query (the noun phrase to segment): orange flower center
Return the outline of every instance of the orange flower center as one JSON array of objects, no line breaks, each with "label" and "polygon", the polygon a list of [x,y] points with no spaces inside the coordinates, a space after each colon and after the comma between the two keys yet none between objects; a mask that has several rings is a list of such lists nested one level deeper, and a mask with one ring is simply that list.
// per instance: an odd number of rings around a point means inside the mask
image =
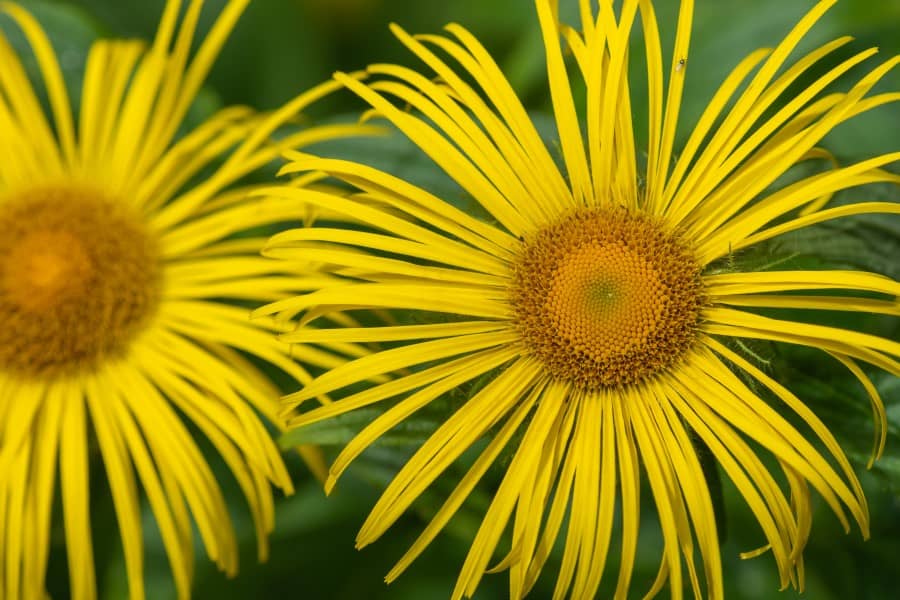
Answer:
[{"label": "orange flower center", "polygon": [[620,210],[578,210],[526,240],[515,267],[511,297],[516,323],[529,349],[555,375],[588,389],[636,383],[674,363],[692,343],[704,298],[699,266],[688,246],[651,217]]},{"label": "orange flower center", "polygon": [[128,343],[154,310],[159,299],[159,260],[154,244],[138,221],[98,193],[76,188],[45,188],[31,190],[0,199],[0,330],[0,371],[35,377],[48,377],[92,367],[103,358],[123,353]]}]

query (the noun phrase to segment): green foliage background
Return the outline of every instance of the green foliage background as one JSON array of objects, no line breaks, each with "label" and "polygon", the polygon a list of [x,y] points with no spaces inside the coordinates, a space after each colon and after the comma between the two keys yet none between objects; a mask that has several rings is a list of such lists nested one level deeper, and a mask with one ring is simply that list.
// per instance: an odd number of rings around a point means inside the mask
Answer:
[{"label": "green foliage background", "polygon": [[[255,543],[242,498],[224,469],[220,469],[242,542],[242,570],[237,580],[227,580],[203,559],[197,561],[195,598],[426,599],[447,598],[491,492],[489,480],[432,547],[398,582],[386,588],[381,579],[414,539],[452,484],[452,475],[438,485],[377,544],[358,553],[353,546],[354,534],[392,473],[453,402],[452,398],[368,453],[327,499],[300,461],[291,459],[298,493],[279,500],[271,560],[262,566],[255,563]],[[540,37],[530,0],[254,0],[225,49],[194,112],[196,119],[223,105],[239,103],[270,110],[338,70],[356,70],[371,62],[397,62],[419,66],[386,29],[392,21],[413,32],[435,32],[451,20],[467,26],[491,49],[537,120],[549,107]],[[770,362],[770,369],[814,407],[836,432],[862,475],[872,514],[872,539],[864,544],[857,530],[845,536],[835,518],[819,503],[807,553],[807,598],[824,600],[897,598],[896,570],[900,562],[900,381],[877,373],[875,380],[888,406],[890,429],[887,453],[871,472],[864,472],[873,433],[867,400],[859,384],[820,354],[783,347],[761,346],[753,348]],[[757,47],[776,44],[814,1],[810,0],[698,0],[680,135],[682,141],[720,81],[743,56]],[[33,10],[51,34],[75,99],[88,46],[95,36],[152,38],[164,0],[36,0],[21,2]],[[813,228],[737,260],[767,260],[782,257],[794,264],[866,268],[900,279],[900,221],[870,217]],[[777,571],[770,556],[742,562],[737,553],[759,546],[763,539],[755,520],[734,489],[725,482],[723,522],[727,527],[724,555],[728,598],[742,600],[797,597],[794,591],[778,593]],[[881,48],[879,61],[900,51],[900,0],[842,0],[802,43],[801,52],[848,32],[857,39],[833,60],[874,45]],[[825,144],[843,162],[900,149],[900,107],[894,104],[853,120],[831,133]],[[92,492],[96,551],[103,599],[126,598],[127,590],[121,552],[104,481]],[[336,145],[328,150],[364,160],[376,160],[442,192],[459,195],[426,160],[410,160],[417,154],[404,140],[394,139],[376,144]],[[149,599],[175,598],[165,556],[151,517],[146,513],[147,585]],[[640,598],[656,574],[662,539],[651,525],[642,530],[633,595]],[[639,30],[635,33],[632,85],[638,139],[646,139],[643,63]],[[331,455],[363,422],[357,415],[302,435],[323,443]],[[310,121],[347,117],[361,106],[347,94],[331,98],[310,110]],[[57,597],[67,596],[62,529],[57,530],[50,568],[50,591]],[[836,321],[895,339],[900,338],[897,319],[853,317]],[[674,36],[676,0],[656,1],[668,44]],[[853,192],[835,202],[872,198],[900,200],[897,191],[887,186]],[[506,575],[487,576],[476,597],[505,598]],[[554,567],[551,563],[532,598],[550,597]],[[207,28],[225,0],[208,0],[201,28]],[[900,91],[900,68],[878,89]],[[0,22],[18,48],[23,46],[6,19]],[[644,524],[652,525],[653,511],[645,493]],[[575,17],[574,0],[563,0],[564,12]],[[858,68],[838,88],[859,77]],[[499,481],[501,467],[487,479]]]}]

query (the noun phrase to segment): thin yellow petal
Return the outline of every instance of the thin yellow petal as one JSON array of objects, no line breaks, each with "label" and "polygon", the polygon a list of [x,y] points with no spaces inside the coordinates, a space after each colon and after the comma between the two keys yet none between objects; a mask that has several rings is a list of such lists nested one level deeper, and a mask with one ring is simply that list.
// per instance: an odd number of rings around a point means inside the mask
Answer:
[{"label": "thin yellow petal", "polygon": [[578,123],[574,101],[559,42],[556,22],[546,2],[536,2],[537,10],[544,42],[550,91],[564,159],[576,206],[590,205],[595,195],[593,183],[590,176],[588,161],[582,139],[581,129]]},{"label": "thin yellow petal", "polygon": [[[684,202],[690,202],[689,197],[693,192],[695,184],[702,179],[719,153],[728,149],[742,138],[744,133],[753,123],[745,121],[748,114],[756,105],[758,99],[783,63],[802,38],[836,0],[822,0],[805,15],[775,49],[737,101],[697,159],[684,183],[677,190],[670,188],[667,193],[676,194],[667,198],[666,204],[680,205]],[[667,167],[664,162],[659,168]]]},{"label": "thin yellow petal", "polygon": [[109,396],[95,377],[87,380],[84,394],[105,466],[121,535],[131,596],[137,599],[144,598],[143,561],[143,540],[139,501],[127,444],[118,426],[115,407],[109,405]]},{"label": "thin yellow petal", "polygon": [[886,443],[888,423],[884,404],[877,389],[866,374],[856,364],[853,360],[839,354],[832,354],[832,356],[842,363],[857,379],[862,385],[870,398],[871,402],[874,425],[874,442],[872,454],[867,465],[871,469],[875,461],[881,457],[884,451]]},{"label": "thin yellow petal", "polygon": [[541,537],[529,561],[524,590],[530,590],[536,583],[542,569],[549,557],[557,539],[569,503],[576,470],[580,458],[575,451],[576,445],[574,428],[579,408],[578,398],[571,395],[560,409],[565,411],[565,419],[557,437],[557,451],[560,455],[561,469],[557,479]]},{"label": "thin yellow petal", "polygon": [[652,173],[648,172],[648,179],[652,178],[657,181],[656,188],[664,189],[667,179],[674,150],[675,136],[681,105],[687,61],[689,57],[690,34],[693,18],[694,4],[693,0],[683,0],[679,5],[679,9],[673,55],[669,76],[669,85],[666,98],[659,149],[659,157],[656,163],[656,171]]},{"label": "thin yellow petal", "polygon": [[72,598],[76,600],[91,600],[97,597],[90,522],[89,477],[89,465],[87,453],[87,431],[84,399],[77,393],[69,393],[64,409],[60,441],[60,479],[64,521],[66,533],[66,544],[69,561],[69,575]]},{"label": "thin yellow petal", "polygon": [[425,549],[429,545],[457,511],[515,434],[526,417],[531,411],[537,396],[530,393],[517,407],[472,466],[409,549],[384,578],[387,583],[394,581]]},{"label": "thin yellow petal", "polygon": [[319,306],[365,306],[371,308],[405,308],[411,310],[423,310],[490,319],[506,319],[508,310],[500,300],[502,292],[499,288],[493,297],[482,290],[460,286],[404,282],[400,283],[371,283],[339,285],[321,289],[302,296],[273,303],[253,312],[253,317],[282,313],[285,318],[290,318],[305,310]]},{"label": "thin yellow petal", "polygon": [[[489,54],[474,37],[462,28],[451,24],[446,28],[461,41],[464,48],[443,37],[427,35],[412,37],[394,24],[391,29],[401,42],[435,71],[441,81],[445,82],[494,138],[502,142],[505,153],[523,153],[528,165],[527,170],[534,172],[539,183],[538,189],[546,190],[545,201],[558,208],[564,207],[571,197],[565,182],[516,93]],[[427,41],[439,47],[456,59],[478,83],[493,104],[496,114],[466,82],[418,40]]]},{"label": "thin yellow petal", "polygon": [[370,513],[357,536],[357,547],[361,548],[382,535],[403,513],[416,498],[453,462],[480,437],[514,408],[521,398],[535,383],[540,371],[540,366],[530,360],[519,360],[511,365],[470,399],[438,428],[400,470],[388,486]]},{"label": "thin yellow petal", "polygon": [[[324,487],[326,493],[330,493],[338,478],[349,465],[356,458],[368,447],[389,430],[402,422],[435,399],[469,381],[474,380],[490,370],[500,367],[512,358],[511,353],[486,351],[455,362],[455,369],[448,375],[439,380],[428,385],[394,405],[371,422],[347,444],[332,464]],[[349,407],[346,399],[335,403],[346,411]]]},{"label": "thin yellow petal", "polygon": [[896,316],[900,316],[900,302],[843,296],[770,295],[762,294],[747,294],[731,296],[716,296],[716,302],[736,306],[779,308],[786,308],[810,310],[850,311],[855,312],[878,313]]},{"label": "thin yellow petal", "polygon": [[75,157],[75,139],[72,112],[63,76],[53,48],[48,38],[35,18],[23,8],[11,2],[3,2],[0,7],[5,12],[19,25],[33,49],[45,83],[54,117],[55,130],[58,137],[65,160],[71,164]]},{"label": "thin yellow petal", "polygon": [[819,339],[828,340],[838,340],[843,343],[877,351],[900,357],[900,343],[877,336],[840,328],[774,319],[732,309],[722,308],[711,308],[704,313],[709,322],[726,324],[738,327],[747,327],[758,331],[775,332],[787,339],[796,339],[800,343],[807,343],[811,340]]},{"label": "thin yellow petal", "polygon": [[710,294],[717,296],[721,295],[756,294],[785,291],[797,291],[817,289],[823,290],[840,289],[873,292],[895,296],[900,296],[900,283],[882,275],[858,271],[834,270],[820,271],[765,271],[708,275],[704,277],[704,282]]},{"label": "thin yellow petal", "polygon": [[[560,423],[560,413],[555,402],[542,402],[538,407],[527,429],[520,445],[480,526],[459,576],[451,597],[457,600],[464,595],[471,597],[484,573],[499,539],[502,534],[518,496],[524,486],[529,485],[540,457],[553,426]],[[564,389],[564,384],[551,384],[551,388]],[[548,392],[549,397],[560,397],[559,393]]]},{"label": "thin yellow petal", "polygon": [[[900,203],[884,202],[863,202],[823,210],[801,211],[802,216],[787,221],[761,230],[757,232],[731,244],[731,250],[735,251],[745,247],[749,247],[782,234],[797,230],[832,219],[861,214],[900,214]],[[891,176],[887,173],[887,176],[879,176],[880,180],[890,180]]]},{"label": "thin yellow petal", "polygon": [[25,524],[30,523],[31,527],[27,529],[25,538],[23,580],[25,597],[35,597],[43,593],[50,545],[50,535],[51,515],[57,466],[57,450],[60,440],[62,416],[64,409],[63,403],[67,400],[59,392],[59,385],[51,387],[44,400],[41,414],[35,425],[33,440],[33,451],[29,476],[30,482],[26,489],[27,495]]},{"label": "thin yellow petal", "polygon": [[621,393],[611,395],[614,412],[613,417],[616,430],[617,454],[619,463],[618,468],[621,474],[620,485],[622,504],[622,540],[620,556],[620,569],[614,597],[618,600],[626,598],[629,589],[634,568],[640,519],[640,480],[639,465],[635,443],[631,429],[624,413],[626,400]]}]

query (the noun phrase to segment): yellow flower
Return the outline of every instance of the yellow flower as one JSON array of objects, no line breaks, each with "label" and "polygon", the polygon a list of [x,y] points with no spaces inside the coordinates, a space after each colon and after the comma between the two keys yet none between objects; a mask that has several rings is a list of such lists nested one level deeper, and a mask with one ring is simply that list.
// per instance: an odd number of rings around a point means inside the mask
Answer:
[{"label": "yellow flower", "polygon": [[[152,46],[135,41],[99,41],[90,49],[76,126],[55,52],[35,19],[15,3],[0,4],[28,38],[41,72],[53,118],[48,119],[17,55],[0,35],[0,333],[0,598],[42,598],[57,486],[69,559],[71,597],[82,600],[96,597],[90,516],[93,447],[102,457],[121,535],[132,598],[144,597],[140,488],[144,491],[168,553],[179,597],[189,596],[194,552],[192,527],[196,525],[208,554],[229,576],[237,571],[238,552],[224,496],[190,428],[196,427],[218,451],[248,499],[259,541],[259,557],[264,560],[274,517],[271,483],[290,494],[292,482],[263,419],[277,419],[279,390],[259,370],[264,363],[301,383],[311,379],[267,327],[249,323],[247,303],[255,305],[288,297],[305,288],[296,268],[277,265],[257,255],[265,240],[253,229],[296,218],[295,203],[249,198],[248,189],[231,185],[277,157],[284,149],[354,132],[358,127],[335,126],[290,133],[275,145],[268,136],[312,101],[340,86],[332,82],[300,96],[269,116],[256,115],[244,107],[226,108],[176,141],[176,135],[211,66],[247,1],[230,0],[190,61],[189,57],[202,1],[191,1],[178,25],[181,1],[169,0]],[[339,361],[328,351],[298,347],[293,352],[303,361],[331,368]]]},{"label": "yellow flower", "polygon": [[[559,26],[553,1],[536,1],[564,170],[558,168],[515,93],[485,49],[463,27],[448,25],[449,36],[395,34],[430,70],[426,75],[397,65],[373,65],[368,85],[339,74],[335,76],[403,132],[480,204],[484,220],[385,172],[350,162],[295,154],[284,172],[321,171],[355,186],[360,194],[346,198],[273,186],[264,194],[330,208],[369,225],[366,229],[308,228],[278,234],[266,249],[274,257],[322,261],[322,272],[342,279],[257,312],[301,321],[283,340],[297,343],[376,342],[384,349],[326,372],[290,398],[290,426],[300,427],[380,402],[388,405],[336,458],[326,485],[329,491],[349,463],[383,434],[450,390],[477,379],[476,391],[421,446],[390,483],[359,533],[358,547],[373,543],[463,453],[477,446],[477,459],[417,540],[386,578],[390,583],[426,548],[502,453],[512,455],[462,568],[452,598],[472,595],[487,570],[509,569],[511,598],[521,598],[533,586],[559,537],[564,547],[555,597],[594,598],[602,579],[614,598],[629,597],[638,539],[641,478],[646,478],[657,509],[664,545],[652,597],[670,580],[673,598],[689,585],[696,596],[723,597],[723,573],[713,504],[694,439],[703,442],[757,518],[766,546],[745,556],[771,551],[783,585],[803,586],[802,552],[811,528],[811,491],[818,492],[848,530],[852,519],[867,536],[868,514],[861,486],[835,438],[804,402],[740,353],[730,339],[749,338],[818,347],[848,368],[869,392],[876,414],[876,456],[884,443],[884,408],[858,360],[900,375],[900,342],[854,331],[755,314],[754,308],[817,309],[899,314],[900,283],[876,274],[851,271],[736,271],[727,267],[732,252],[826,219],[861,213],[900,213],[900,205],[874,201],[824,209],[824,200],[837,191],[871,182],[900,180],[879,167],[900,159],[898,152],[771,187],[787,170],[804,160],[830,156],[815,145],[838,123],[900,96],[866,94],[899,61],[896,57],[876,66],[846,93],[821,94],[827,84],[876,52],[870,49],[845,59],[791,98],[785,90],[850,39],[839,38],[788,64],[786,58],[833,1],[819,2],[775,48],[755,52],[737,66],[715,94],[676,160],[673,147],[684,78],[691,72],[688,46],[693,2],[682,1],[667,78],[656,18],[650,0],[625,0],[617,16],[605,0],[598,15],[582,1],[583,32]],[[639,17],[645,34],[649,88],[649,141],[634,140],[627,79],[629,33]],[[310,329],[310,322],[346,307],[416,311],[413,325]],[[558,35],[566,37],[586,89],[586,124],[580,124]],[[332,393],[335,403],[303,412],[301,402]],[[622,555],[619,574],[603,572],[610,552]],[[491,561],[506,531],[510,550],[493,568]],[[639,177],[637,154],[647,147],[647,171]],[[366,379],[389,374],[387,383],[360,386]],[[784,477],[772,473],[766,455],[774,457]],[[782,414],[791,413],[806,425],[798,429]]]}]

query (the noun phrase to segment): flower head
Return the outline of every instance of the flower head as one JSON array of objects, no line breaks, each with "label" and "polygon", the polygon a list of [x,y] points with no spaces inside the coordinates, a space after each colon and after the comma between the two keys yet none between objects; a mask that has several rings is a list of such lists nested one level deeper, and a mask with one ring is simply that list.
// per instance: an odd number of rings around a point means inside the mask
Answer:
[{"label": "flower head", "polygon": [[[485,49],[463,27],[448,25],[448,36],[395,34],[431,71],[426,75],[395,65],[373,65],[367,85],[339,74],[337,78],[418,145],[485,210],[485,220],[388,173],[350,162],[296,154],[284,172],[323,171],[358,188],[358,195],[344,198],[274,186],[265,193],[334,209],[368,225],[366,231],[313,227],[279,234],[268,245],[272,256],[321,260],[323,271],[342,279],[259,311],[301,319],[289,342],[380,342],[384,349],[324,373],[290,398],[291,426],[299,427],[380,402],[388,407],[346,446],[331,468],[328,489],[353,459],[380,436],[450,390],[474,379],[483,384],[423,443],[386,489],[359,533],[359,547],[375,541],[461,455],[484,439],[470,469],[387,579],[394,580],[432,542],[501,453],[512,456],[464,563],[453,597],[471,596],[507,531],[510,551],[490,570],[509,569],[511,597],[520,598],[534,585],[559,537],[564,547],[555,596],[593,598],[603,581],[614,598],[628,597],[639,536],[641,479],[648,481],[665,541],[652,597],[670,580],[673,598],[689,585],[696,596],[723,597],[722,569],[715,513],[698,446],[706,447],[757,518],[765,545],[747,556],[771,551],[784,585],[803,586],[802,553],[811,528],[811,488],[820,494],[847,529],[852,519],[867,535],[868,514],[860,483],[832,434],[803,401],[736,349],[733,338],[761,339],[820,348],[849,369],[869,391],[877,414],[876,455],[884,442],[884,408],[858,360],[900,375],[900,343],[870,334],[757,314],[755,308],[820,309],[898,314],[899,283],[883,276],[853,271],[744,271],[720,268],[734,251],[827,219],[862,213],[900,213],[897,203],[868,202],[825,209],[828,195],[860,184],[900,179],[880,167],[900,159],[896,152],[773,187],[781,175],[802,161],[829,155],[817,145],[831,129],[848,118],[899,97],[868,92],[900,59],[876,65],[847,92],[821,95],[826,85],[875,52],[856,53],[791,97],[784,94],[798,78],[850,39],[841,37],[788,64],[787,57],[833,1],[819,2],[774,49],[756,51],[738,65],[720,87],[677,157],[673,146],[689,47],[693,2],[682,1],[667,79],[657,21],[651,0],[625,0],[616,14],[612,2],[582,2],[582,32],[558,24],[554,1],[536,0],[563,167],[559,167],[511,87]],[[627,78],[630,32],[639,17],[645,34],[649,97],[649,140],[635,140]],[[415,323],[384,327],[311,329],[316,318],[349,307],[416,311]],[[564,35],[586,89],[585,121],[580,123],[559,34]],[[336,402],[304,412],[301,402],[332,393]],[[610,552],[622,554],[617,579],[604,568]],[[647,170],[639,177],[638,148],[647,148]],[[390,381],[341,390],[387,373]],[[771,473],[767,457],[773,457],[784,477]]]},{"label": "flower head", "polygon": [[[0,598],[42,598],[57,488],[61,499],[73,599],[96,597],[90,516],[93,447],[99,448],[116,512],[133,599],[143,597],[142,515],[139,488],[143,489],[169,556],[179,597],[189,596],[195,523],[209,557],[230,575],[237,570],[236,540],[223,494],[189,426],[203,433],[227,464],[247,498],[258,535],[260,558],[265,558],[273,517],[272,484],[289,494],[293,485],[264,421],[277,419],[279,390],[259,370],[264,363],[301,383],[311,379],[264,323],[249,323],[247,305],[275,301],[304,289],[295,267],[274,264],[257,255],[264,241],[244,232],[297,217],[295,204],[249,198],[249,189],[232,185],[290,148],[359,129],[338,126],[294,132],[271,144],[269,135],[312,101],[339,86],[330,83],[302,95],[270,115],[258,115],[243,107],[228,107],[177,140],[176,135],[212,63],[247,2],[230,0],[191,60],[190,54],[202,1],[189,2],[180,21],[181,1],[168,1],[152,46],[134,41],[97,41],[90,49],[76,126],[61,71],[49,41],[34,17],[13,2],[0,5],[31,42],[52,112],[48,118],[18,56],[0,35],[0,337]],[[340,361],[326,350],[295,348],[301,361],[331,368]]]}]

